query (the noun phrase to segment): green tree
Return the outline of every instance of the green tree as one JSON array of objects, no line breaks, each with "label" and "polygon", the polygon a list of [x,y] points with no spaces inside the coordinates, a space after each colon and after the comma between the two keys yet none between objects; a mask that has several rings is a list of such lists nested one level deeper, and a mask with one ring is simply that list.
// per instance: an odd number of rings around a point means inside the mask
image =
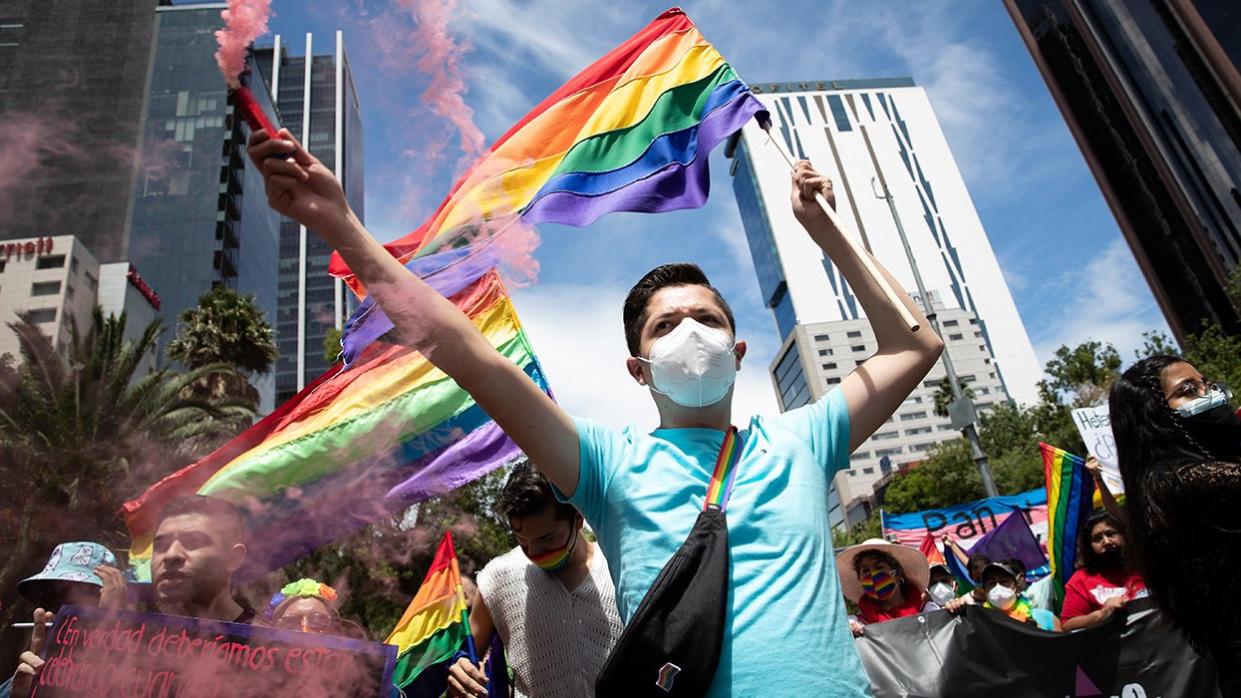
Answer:
[{"label": "green tree", "polygon": [[1045,365],[1046,378],[1039,382],[1040,399],[1043,403],[1051,405],[1069,404],[1073,407],[1093,406],[1104,401],[1112,383],[1118,376],[1122,360],[1114,346],[1096,341],[1086,341],[1073,348],[1062,346],[1056,350],[1054,358]]},{"label": "green tree", "polygon": [[882,525],[879,510],[873,510],[867,519],[846,530],[832,529],[833,544],[837,549],[861,543],[869,539],[882,538]]},{"label": "green tree", "polygon": [[197,306],[184,310],[178,317],[177,335],[167,346],[167,357],[193,369],[222,363],[235,369],[234,373],[214,372],[210,380],[196,385],[194,390],[213,399],[229,396],[246,398],[257,404],[258,394],[246,378],[268,373],[278,355],[273,329],[253,295],[242,295],[225,286],[216,286],[199,298]]},{"label": "green tree", "polygon": [[1153,330],[1142,333],[1143,346],[1135,352],[1135,358],[1139,360],[1145,358],[1156,355],[1169,355],[1178,356],[1182,353],[1174,340],[1161,331]]},{"label": "green tree", "polygon": [[1218,324],[1210,324],[1199,333],[1187,338],[1187,348],[1184,354],[1185,359],[1209,380],[1224,382],[1234,390],[1241,390],[1241,337],[1227,335]]},{"label": "green tree", "polygon": [[229,436],[240,417],[253,418],[253,409],[246,405],[202,400],[186,390],[193,383],[229,369],[221,365],[207,365],[183,374],[165,370],[135,376],[144,357],[155,348],[160,329],[158,323],[149,324],[135,341],[124,339],[126,317],[105,317],[96,308],[89,331],[82,333],[74,326],[63,357],[36,325],[24,320],[9,326],[18,336],[22,365],[0,362],[0,461],[6,486],[0,489],[0,540],[11,542],[0,564],[0,625],[12,620],[14,583],[24,574],[32,573],[42,563],[31,556],[45,554],[55,542],[78,539],[95,540],[114,547],[124,547],[125,533],[116,514],[122,502],[145,485],[203,454],[202,448]]},{"label": "green tree", "polygon": [[377,523],[317,551],[252,585],[245,592],[256,606],[265,606],[270,596],[286,582],[305,576],[323,581],[340,589],[345,600],[341,608],[342,615],[365,626],[378,638],[387,637],[420,586],[445,529],[453,532],[455,546],[463,574],[474,574],[492,559],[511,549],[515,544],[509,533],[507,523],[494,514],[494,506],[507,476],[508,469],[499,469],[476,481],[442,496],[420,503],[404,514]]},{"label": "green tree", "polygon": [[[944,376],[937,386],[934,398],[934,412],[937,416],[944,417],[948,417],[948,407],[954,400],[951,389],[951,384],[947,376]],[[959,380],[958,384],[963,396],[971,400],[975,398],[974,392],[970,386],[964,382]]]},{"label": "green tree", "polygon": [[329,363],[335,363],[340,357],[343,352],[342,339],[342,331],[334,327],[330,327],[326,332],[323,343],[323,358]]}]

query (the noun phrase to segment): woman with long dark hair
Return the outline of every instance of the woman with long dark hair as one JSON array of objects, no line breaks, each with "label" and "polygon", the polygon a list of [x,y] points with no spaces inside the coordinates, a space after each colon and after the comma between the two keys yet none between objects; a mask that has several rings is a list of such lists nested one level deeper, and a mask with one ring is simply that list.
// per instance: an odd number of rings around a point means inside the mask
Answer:
[{"label": "woman with long dark hair", "polygon": [[1221,692],[1226,696],[1241,696],[1241,607],[1234,598],[1241,585],[1241,421],[1228,403],[1230,392],[1201,375],[1192,365],[1177,356],[1157,355],[1138,362],[1117,379],[1110,392],[1109,409],[1125,491],[1129,551],[1158,605],[1198,649],[1212,655],[1218,665]]}]

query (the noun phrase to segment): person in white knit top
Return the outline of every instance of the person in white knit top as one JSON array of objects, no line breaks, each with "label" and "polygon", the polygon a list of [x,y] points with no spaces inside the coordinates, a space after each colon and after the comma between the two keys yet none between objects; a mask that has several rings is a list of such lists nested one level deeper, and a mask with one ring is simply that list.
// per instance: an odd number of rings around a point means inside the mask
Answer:
[{"label": "person in white knit top", "polygon": [[[470,623],[476,647],[486,647],[493,633],[499,633],[514,673],[513,684],[516,696],[577,697],[593,694],[595,679],[623,629],[607,562],[596,544],[582,536],[583,518],[572,506],[557,501],[546,478],[526,462],[514,468],[497,503],[498,513],[507,519],[519,546],[488,563],[477,577],[478,594],[471,609]],[[461,658],[450,668],[449,696],[486,696],[487,679],[481,667]]]}]

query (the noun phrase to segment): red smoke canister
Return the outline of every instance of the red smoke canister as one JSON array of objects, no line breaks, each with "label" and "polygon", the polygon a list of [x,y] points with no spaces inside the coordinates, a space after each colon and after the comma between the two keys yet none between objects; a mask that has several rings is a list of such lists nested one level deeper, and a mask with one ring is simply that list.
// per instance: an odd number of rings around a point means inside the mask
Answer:
[{"label": "red smoke canister", "polygon": [[238,111],[252,131],[265,130],[269,137],[276,138],[278,130],[269,120],[249,89],[245,86],[238,86],[231,91]]}]

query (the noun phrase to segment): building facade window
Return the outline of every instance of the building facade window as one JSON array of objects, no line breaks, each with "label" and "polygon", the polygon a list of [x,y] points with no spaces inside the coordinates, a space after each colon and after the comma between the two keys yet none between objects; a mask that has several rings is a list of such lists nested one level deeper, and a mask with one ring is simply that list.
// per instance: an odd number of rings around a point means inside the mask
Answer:
[{"label": "building facade window", "polygon": [[66,255],[48,255],[37,258],[36,265],[36,269],[44,269],[63,268],[65,263]]},{"label": "building facade window", "polygon": [[903,421],[911,421],[926,418],[928,413],[925,411],[916,412],[903,414],[899,417]]},{"label": "building facade window", "polygon": [[897,438],[899,434],[895,431],[890,432],[886,432],[876,433],[870,438],[877,441],[882,440],[888,440]]},{"label": "building facade window", "polygon": [[47,308],[45,309],[39,309],[31,310],[26,313],[27,320],[32,323],[38,324],[54,322],[56,317],[56,308]]},{"label": "building facade window", "polygon": [[49,282],[37,282],[32,285],[31,296],[46,296],[59,294],[61,289],[61,281],[51,281]]},{"label": "building facade window", "polygon": [[865,345],[854,345],[850,347],[851,351],[856,352],[864,352],[866,349]]},{"label": "building facade window", "polygon": [[819,356],[833,356],[833,350],[829,348],[827,349],[822,349],[818,350]]},{"label": "building facade window", "polygon": [[924,427],[919,427],[908,429],[904,432],[906,436],[912,436],[920,434],[932,433],[933,429],[931,426],[926,426]]}]

